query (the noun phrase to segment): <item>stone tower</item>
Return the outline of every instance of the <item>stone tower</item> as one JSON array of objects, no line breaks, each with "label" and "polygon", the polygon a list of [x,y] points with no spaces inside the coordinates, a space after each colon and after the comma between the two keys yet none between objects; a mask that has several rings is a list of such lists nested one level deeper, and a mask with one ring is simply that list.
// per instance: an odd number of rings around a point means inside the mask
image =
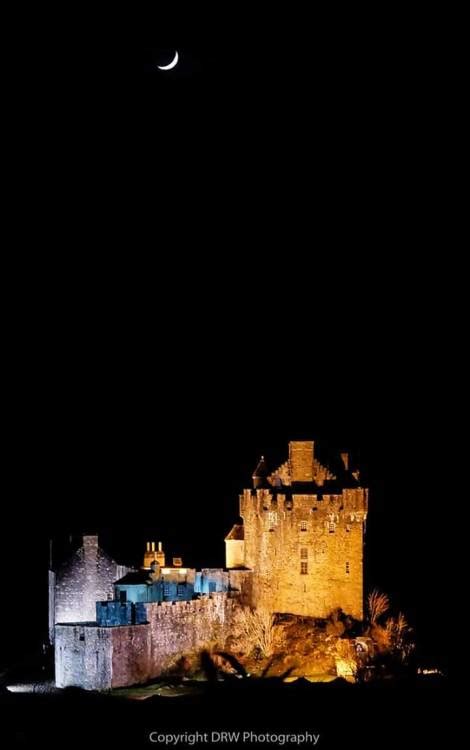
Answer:
[{"label": "stone tower", "polygon": [[[253,605],[278,612],[317,617],[327,617],[337,607],[358,619],[363,619],[363,548],[368,499],[368,490],[361,486],[358,471],[352,471],[348,454],[342,454],[335,474],[316,459],[314,441],[295,441],[289,443],[289,460],[269,475],[263,457],[253,475],[254,489],[246,489],[240,497],[240,513],[244,526],[237,528],[236,539],[239,543],[236,557],[237,567],[253,570]],[[228,554],[227,567],[234,567],[234,554]]]}]

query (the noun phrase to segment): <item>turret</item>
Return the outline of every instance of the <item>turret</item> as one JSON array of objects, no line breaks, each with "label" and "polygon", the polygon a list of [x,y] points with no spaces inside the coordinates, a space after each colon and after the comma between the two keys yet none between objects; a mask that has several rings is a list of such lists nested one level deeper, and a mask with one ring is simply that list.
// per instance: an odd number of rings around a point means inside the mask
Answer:
[{"label": "turret", "polygon": [[267,480],[268,475],[268,471],[264,456],[261,456],[260,460],[257,465],[252,476],[254,488],[257,489],[269,486]]}]

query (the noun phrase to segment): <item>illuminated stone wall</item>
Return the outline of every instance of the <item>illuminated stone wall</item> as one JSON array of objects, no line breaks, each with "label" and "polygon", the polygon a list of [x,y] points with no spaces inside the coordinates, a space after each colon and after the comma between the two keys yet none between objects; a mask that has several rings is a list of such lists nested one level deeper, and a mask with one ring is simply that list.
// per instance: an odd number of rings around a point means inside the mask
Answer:
[{"label": "illuminated stone wall", "polygon": [[226,567],[236,569],[242,567],[244,564],[245,549],[244,540],[231,539],[233,540],[225,540],[226,550]]},{"label": "illuminated stone wall", "polygon": [[222,592],[206,598],[185,602],[154,604],[146,605],[150,625],[151,657],[152,668],[155,675],[162,673],[184,654],[193,654],[208,646],[212,642],[217,641],[223,648],[230,633],[233,608],[236,601]]},{"label": "illuminated stone wall", "polygon": [[106,689],[141,683],[158,676],[173,665],[184,655],[194,654],[216,641],[223,647],[231,630],[231,618],[237,600],[229,598],[227,594],[223,593],[206,598],[185,602],[168,602],[144,604],[149,624],[142,625],[110,627],[99,627],[95,625],[57,625],[55,630],[56,686],[61,687],[78,686],[88,689]]},{"label": "illuminated stone wall", "polygon": [[242,606],[253,607],[253,572],[250,570],[228,570],[230,589],[237,598],[237,602]]},{"label": "illuminated stone wall", "polygon": [[298,441],[289,443],[289,456],[291,479],[294,482],[309,482],[313,481],[313,459],[314,445],[313,441]]},{"label": "illuminated stone wall", "polygon": [[[277,485],[255,490],[246,490],[240,498],[240,514],[244,521],[245,559],[244,564],[253,571],[253,605],[274,611],[324,618],[336,607],[361,620],[363,616],[363,539],[368,500],[368,490],[361,487],[328,490],[328,481],[335,478],[313,457],[313,443],[304,443],[290,445],[290,460],[272,476],[280,478]],[[301,485],[292,484],[294,476],[307,482],[302,493]]]},{"label": "illuminated stone wall", "polygon": [[55,625],[55,667],[56,683],[57,687],[79,686],[89,690],[99,690],[111,687],[112,677],[112,631],[116,629],[76,624],[78,625]]},{"label": "illuminated stone wall", "polygon": [[128,568],[119,565],[98,546],[98,536],[84,536],[82,545],[65,564],[61,566],[49,580],[49,613],[50,635],[54,634],[51,626],[56,623],[85,622],[94,622],[96,617],[96,602],[112,598],[114,593],[113,583],[127,573]]}]

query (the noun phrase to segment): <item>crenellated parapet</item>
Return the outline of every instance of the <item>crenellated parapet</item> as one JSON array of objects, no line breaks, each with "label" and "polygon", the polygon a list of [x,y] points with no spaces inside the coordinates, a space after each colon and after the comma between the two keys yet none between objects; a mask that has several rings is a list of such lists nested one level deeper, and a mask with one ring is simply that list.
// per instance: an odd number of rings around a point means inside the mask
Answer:
[{"label": "crenellated parapet", "polygon": [[195,615],[206,615],[209,617],[218,617],[225,618],[227,610],[231,610],[234,602],[234,594],[227,592],[219,592],[188,601],[158,602],[144,603],[148,621],[165,619],[169,620],[182,618],[180,616]]},{"label": "crenellated parapet", "polygon": [[82,623],[56,626],[56,683],[57,687],[78,686],[88,689],[108,689],[145,682],[164,673],[171,668],[183,657],[197,654],[215,644],[223,648],[230,634],[233,613],[238,605],[237,598],[229,593],[218,593],[190,601],[143,603],[147,620],[141,624],[103,627],[93,623]]}]

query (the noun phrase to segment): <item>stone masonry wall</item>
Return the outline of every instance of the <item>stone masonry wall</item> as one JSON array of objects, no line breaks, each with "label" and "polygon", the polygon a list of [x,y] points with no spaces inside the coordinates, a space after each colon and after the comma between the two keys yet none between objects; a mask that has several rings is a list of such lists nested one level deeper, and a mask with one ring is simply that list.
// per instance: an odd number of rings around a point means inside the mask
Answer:
[{"label": "stone masonry wall", "polygon": [[231,568],[235,569],[244,566],[244,540],[238,540],[233,539],[225,541],[226,551],[226,566],[229,570]]},{"label": "stone masonry wall", "polygon": [[236,599],[232,599],[222,592],[206,598],[185,602],[150,604],[146,605],[150,625],[151,643],[151,664],[155,675],[162,673],[167,669],[184,654],[194,653],[204,648],[211,642],[217,641],[222,648],[231,632],[232,613]]},{"label": "stone masonry wall", "polygon": [[107,689],[142,683],[159,675],[167,670],[183,655],[197,652],[216,640],[222,648],[231,630],[232,615],[237,599],[230,598],[225,592],[206,598],[185,602],[166,602],[145,604],[149,624],[117,627],[99,627],[93,624],[57,625],[55,629],[56,647],[56,686],[63,687],[74,685],[89,689]]},{"label": "stone masonry wall", "polygon": [[158,674],[152,661],[151,625],[136,625],[134,626],[114,627],[110,628],[112,640],[111,669],[111,687],[116,688],[145,682]]},{"label": "stone masonry wall", "polygon": [[236,597],[238,602],[242,606],[253,607],[253,572],[250,570],[228,570],[229,578],[229,585],[231,590]]},{"label": "stone masonry wall", "polygon": [[114,595],[113,583],[127,572],[127,568],[118,564],[98,546],[98,538],[94,536],[85,536],[83,544],[66,563],[57,570],[55,576],[50,578],[50,592],[49,597],[50,605],[53,609],[53,617],[50,612],[50,630],[53,623],[72,623],[96,621],[96,602],[106,600]]},{"label": "stone masonry wall", "polygon": [[289,459],[291,475],[291,480],[297,482],[309,482],[313,481],[313,467],[314,441],[297,441],[289,443]]},{"label": "stone masonry wall", "polygon": [[245,532],[245,565],[253,571],[253,605],[274,611],[325,618],[337,607],[360,620],[363,616],[363,536],[367,507],[367,489],[345,489],[339,494],[277,495],[267,490],[246,490],[240,501],[240,513],[244,520]]},{"label": "stone masonry wall", "polygon": [[112,683],[112,663],[111,659],[113,635],[111,628],[104,628],[82,624],[74,625],[55,625],[55,678],[57,687],[79,686],[89,690],[95,689],[97,690],[110,688]]}]

